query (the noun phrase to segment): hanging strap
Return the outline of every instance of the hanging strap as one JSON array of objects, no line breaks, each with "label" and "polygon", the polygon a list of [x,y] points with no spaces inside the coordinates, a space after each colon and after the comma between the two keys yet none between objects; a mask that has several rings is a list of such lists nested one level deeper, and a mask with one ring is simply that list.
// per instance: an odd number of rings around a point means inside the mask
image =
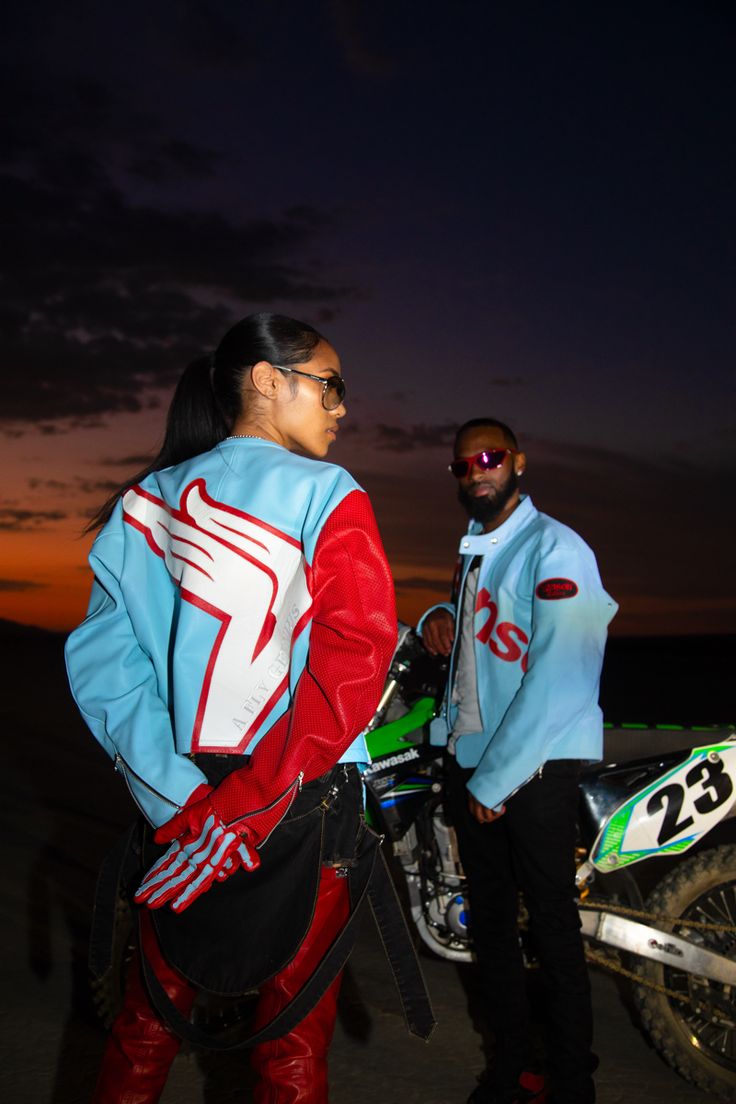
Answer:
[{"label": "hanging strap", "polygon": [[380,848],[368,890],[369,901],[396,984],[407,1026],[410,1032],[425,1041],[429,1040],[436,1023],[425,981],[387,863],[384,851]]},{"label": "hanging strap", "polygon": [[113,963],[118,900],[124,892],[128,881],[140,864],[140,823],[136,820],[120,838],[102,863],[96,883],[90,936],[88,964],[94,979],[102,979]]}]

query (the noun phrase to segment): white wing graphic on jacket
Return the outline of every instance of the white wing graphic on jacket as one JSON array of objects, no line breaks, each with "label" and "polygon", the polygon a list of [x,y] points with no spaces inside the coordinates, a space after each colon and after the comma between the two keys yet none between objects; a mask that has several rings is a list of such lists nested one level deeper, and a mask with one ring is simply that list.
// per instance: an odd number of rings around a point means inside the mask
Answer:
[{"label": "white wing graphic on jacket", "polygon": [[124,520],[143,533],[152,551],[163,559],[173,580],[180,586],[182,598],[222,622],[205,671],[192,739],[192,750],[242,750],[287,687],[292,643],[305,624],[312,603],[301,545],[295,539],[256,518],[209,498],[204,479],[195,480],[184,489],[178,510],[138,486],[127,491],[123,499]]}]

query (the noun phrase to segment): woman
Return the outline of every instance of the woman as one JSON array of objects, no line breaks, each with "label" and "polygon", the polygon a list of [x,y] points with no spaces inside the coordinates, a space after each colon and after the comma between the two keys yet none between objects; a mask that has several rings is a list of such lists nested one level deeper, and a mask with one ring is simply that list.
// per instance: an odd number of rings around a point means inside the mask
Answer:
[{"label": "woman", "polygon": [[[170,845],[139,886],[142,950],[175,1007],[188,1014],[197,991],[163,956],[149,910],[160,909],[155,922],[176,914],[192,929],[225,893],[248,892],[248,881],[268,854],[267,840],[297,800],[324,789],[326,771],[367,758],[360,734],[375,710],[395,643],[396,623],[392,581],[368,498],[344,469],[323,462],[345,415],[345,388],[336,351],[313,327],[279,315],[263,313],[246,317],[225,335],[214,356],[193,363],[183,375],[171,404],[163,447],[154,464],[110,499],[95,521],[103,526],[89,557],[95,576],[88,617],[67,641],[67,667],[75,699],[94,735],[110,755],[160,844]],[[158,1101],[180,1042],[153,1010],[137,962],[130,970],[123,1008],[113,1025],[94,1099],[97,1104]],[[252,1062],[259,1076],[256,1102],[315,1104],[327,1100],[326,1055],[335,1020],[338,978],[300,1025],[278,1040],[255,1047]],[[256,1024],[269,1022],[310,976],[349,914],[348,884],[336,853],[322,866],[312,923],[294,958],[261,987]],[[270,929],[277,932],[284,917],[273,916]],[[340,768],[345,780],[355,768]]]}]

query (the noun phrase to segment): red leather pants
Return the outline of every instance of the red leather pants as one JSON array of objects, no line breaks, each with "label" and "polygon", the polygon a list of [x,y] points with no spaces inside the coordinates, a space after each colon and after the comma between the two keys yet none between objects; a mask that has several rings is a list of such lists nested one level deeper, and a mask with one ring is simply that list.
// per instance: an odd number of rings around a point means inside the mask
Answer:
[{"label": "red leather pants", "polygon": [[[341,977],[339,975],[313,1010],[292,1032],[281,1038],[254,1048],[252,1055],[252,1065],[259,1078],[252,1097],[255,1104],[326,1104],[328,1097],[327,1070],[327,1054],[334,1028]],[[315,914],[309,932],[291,963],[261,988],[256,1017],[256,1027],[264,1025],[290,1000],[312,973],[347,920],[350,909],[347,878],[337,878],[334,869],[323,867]]]},{"label": "red leather pants", "polygon": [[[181,1042],[161,1021],[150,1004],[137,956],[129,971],[123,1006],[113,1025],[91,1104],[157,1104],[170,1069]],[[340,982],[339,976],[309,1015],[286,1037],[255,1047],[252,1053],[252,1065],[259,1079],[253,1095],[254,1104],[326,1104],[328,1099],[327,1076],[327,1053],[333,1033]],[[323,868],[315,913],[310,930],[291,963],[261,988],[254,1027],[264,1026],[290,1000],[313,971],[348,917],[350,907],[347,879],[337,877],[333,869]],[[196,989],[167,963],[161,954],[148,911],[143,912],[141,930],[145,952],[168,996],[181,1012],[188,1015],[196,996]]]}]

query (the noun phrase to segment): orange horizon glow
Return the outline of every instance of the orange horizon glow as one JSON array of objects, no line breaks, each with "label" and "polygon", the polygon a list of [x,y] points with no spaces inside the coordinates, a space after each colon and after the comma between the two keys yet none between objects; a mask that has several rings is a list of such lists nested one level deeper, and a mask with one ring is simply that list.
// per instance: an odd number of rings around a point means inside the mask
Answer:
[{"label": "orange horizon glow", "polygon": [[[0,559],[0,573],[7,580],[17,579],[19,587],[31,578],[34,585],[16,591],[4,590],[0,595],[0,618],[24,625],[57,632],[69,632],[82,621],[86,613],[92,577],[87,561],[87,554],[93,538],[67,528],[63,531],[50,534],[6,534]],[[608,630],[612,636],[704,635],[729,633],[733,612],[728,604],[693,602],[683,620],[683,599],[663,600],[634,595],[617,596],[621,609]],[[397,595],[397,608],[400,621],[414,625],[430,606],[448,598],[451,572],[447,572],[446,583],[436,572],[436,568],[420,562],[409,563],[402,555],[394,557],[388,549]],[[402,580],[436,576],[436,584],[402,590]]]},{"label": "orange horizon glow", "polygon": [[[117,417],[113,424],[45,436],[30,430],[16,440],[3,463],[7,496],[0,554],[0,618],[53,631],[68,632],[85,617],[91,583],[87,557],[93,537],[82,533],[88,518],[117,483],[131,474],[145,455],[154,453],[162,421],[161,407]],[[399,618],[413,625],[428,607],[448,597],[457,546],[466,522],[456,500],[454,482],[447,480],[441,453],[401,466],[399,473],[393,454],[370,453],[371,470],[356,475],[371,497],[395,580]],[[613,636],[732,634],[736,623],[736,599],[719,586],[698,594],[685,588],[682,573],[675,574],[683,593],[646,592],[647,586],[656,587],[662,561],[635,576],[618,526],[610,527],[603,511],[603,523],[593,515],[581,515],[580,532],[590,540],[599,559],[604,585],[621,607],[609,630]],[[583,467],[555,476],[553,486],[580,488],[575,503],[595,507],[597,483]],[[335,447],[335,461],[354,472],[369,453],[346,440]],[[579,528],[566,500],[558,504],[546,489],[535,504]],[[541,473],[549,466],[549,458],[534,458]]]}]

